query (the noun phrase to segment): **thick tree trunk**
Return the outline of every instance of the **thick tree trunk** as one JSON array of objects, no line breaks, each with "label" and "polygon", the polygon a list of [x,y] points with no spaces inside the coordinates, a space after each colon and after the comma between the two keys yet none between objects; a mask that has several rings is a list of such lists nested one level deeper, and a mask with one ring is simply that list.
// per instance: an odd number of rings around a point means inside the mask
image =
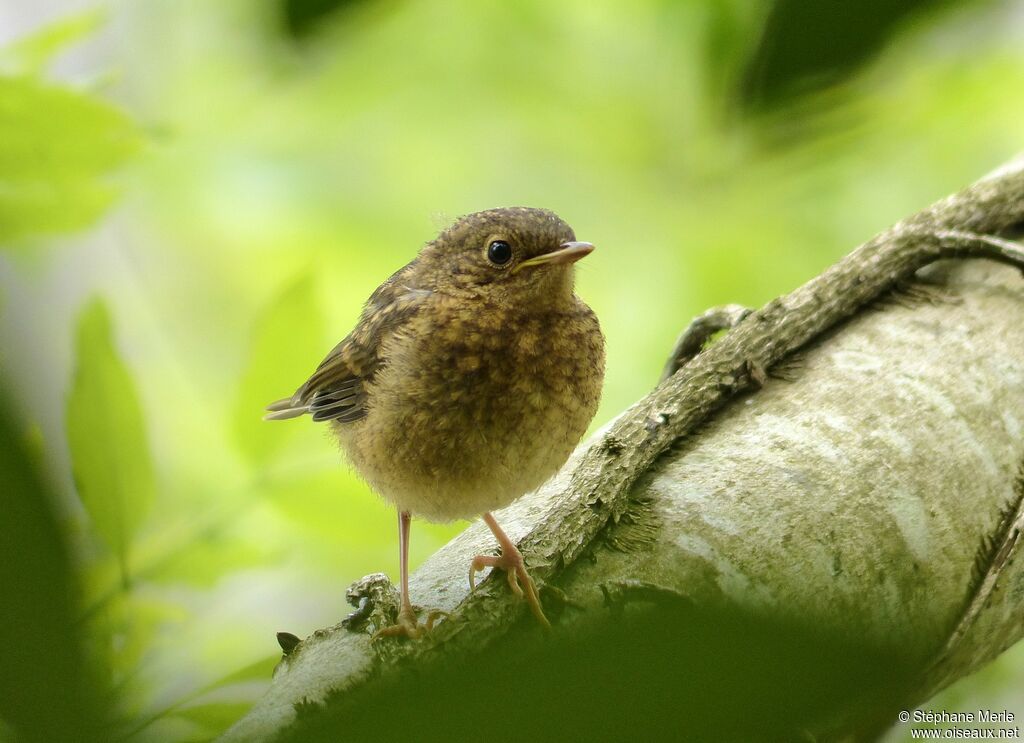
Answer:
[{"label": "thick tree trunk", "polygon": [[[994,237],[1024,226],[1024,162],[1019,161],[876,238],[807,285],[754,313],[585,444],[555,479],[498,515],[544,585],[542,595],[557,625],[551,637],[541,638],[503,580],[490,579],[469,597],[466,571],[473,555],[494,549],[491,536],[479,522],[438,552],[411,579],[414,602],[453,613],[426,641],[370,643],[370,634],[393,607],[393,589],[379,579],[365,579],[352,596],[364,606],[349,623],[315,633],[284,657],[266,696],[223,737],[227,741],[258,740],[293,732],[297,711],[330,699],[311,728],[368,729],[374,689],[414,696],[425,678],[452,680],[440,669],[517,630],[514,656],[494,655],[535,688],[582,683],[562,670],[587,658],[587,680],[602,675],[594,650],[617,644],[605,663],[622,667],[624,658],[647,657],[645,670],[622,682],[653,710],[667,684],[687,685],[705,678],[715,694],[747,699],[770,697],[777,671],[795,683],[786,700],[828,687],[833,692],[743,732],[825,739],[869,737],[905,709],[995,657],[1024,634],[1024,565],[1019,544],[1024,523],[1024,285],[1018,245]],[[696,707],[672,722],[697,737],[715,728],[694,720]],[[584,705],[560,699],[567,723],[581,729]],[[936,258],[976,255],[1002,260],[943,261],[924,269],[911,285],[899,284]],[[673,653],[693,670],[681,680],[662,677],[679,663],[659,662]],[[533,678],[514,658],[559,662]],[[600,714],[588,710],[586,720],[610,731]],[[747,674],[718,674],[727,665],[746,667]]]}]

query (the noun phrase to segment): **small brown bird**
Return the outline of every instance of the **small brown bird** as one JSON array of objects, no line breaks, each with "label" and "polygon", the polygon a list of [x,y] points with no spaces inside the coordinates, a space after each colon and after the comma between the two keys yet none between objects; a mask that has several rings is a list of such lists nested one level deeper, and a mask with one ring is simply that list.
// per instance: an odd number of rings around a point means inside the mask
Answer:
[{"label": "small brown bird", "polygon": [[408,546],[411,514],[439,522],[482,515],[501,547],[500,556],[475,556],[468,575],[473,586],[475,573],[489,566],[505,569],[511,590],[525,597],[538,621],[548,624],[520,552],[490,513],[545,482],[566,461],[597,410],[604,372],[604,339],[595,313],[574,294],[574,263],[594,250],[590,243],[576,241],[573,230],[554,213],[541,209],[517,207],[487,210],[463,217],[422,248],[418,256],[377,288],[370,297],[354,330],[330,352],[310,378],[289,398],[270,404],[267,419],[286,419],[309,413],[315,421],[329,421],[355,469],[378,494],[395,505],[399,515],[401,606],[397,624],[377,634],[417,636],[422,632],[408,595]]}]

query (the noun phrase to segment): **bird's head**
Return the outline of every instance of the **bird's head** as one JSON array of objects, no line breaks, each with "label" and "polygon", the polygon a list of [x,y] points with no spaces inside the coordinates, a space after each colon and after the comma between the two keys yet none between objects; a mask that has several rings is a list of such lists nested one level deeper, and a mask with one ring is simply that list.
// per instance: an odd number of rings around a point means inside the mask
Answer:
[{"label": "bird's head", "polygon": [[424,248],[419,261],[423,269],[431,274],[431,282],[437,289],[480,294],[499,301],[556,302],[571,296],[573,284],[573,264],[593,250],[593,244],[576,241],[573,230],[553,212],[540,208],[510,207],[486,210],[461,217]]}]

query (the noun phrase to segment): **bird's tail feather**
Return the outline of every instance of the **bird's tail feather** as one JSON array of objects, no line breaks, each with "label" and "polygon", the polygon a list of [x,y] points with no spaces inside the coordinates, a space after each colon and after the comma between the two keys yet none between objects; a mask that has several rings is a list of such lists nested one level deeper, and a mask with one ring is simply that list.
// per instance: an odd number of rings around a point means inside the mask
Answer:
[{"label": "bird's tail feather", "polygon": [[308,404],[301,404],[296,401],[294,397],[279,400],[269,404],[265,409],[269,412],[262,418],[265,420],[284,420],[298,417],[309,412]]}]

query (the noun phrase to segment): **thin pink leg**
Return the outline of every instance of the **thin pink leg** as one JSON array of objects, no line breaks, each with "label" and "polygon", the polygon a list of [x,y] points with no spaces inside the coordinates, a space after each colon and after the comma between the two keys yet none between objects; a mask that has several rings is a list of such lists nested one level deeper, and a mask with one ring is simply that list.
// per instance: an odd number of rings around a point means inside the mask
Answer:
[{"label": "thin pink leg", "polygon": [[409,543],[411,524],[411,514],[407,512],[399,512],[399,537],[400,559],[400,572],[401,612],[413,614],[409,593],[409,582],[408,559]]},{"label": "thin pink leg", "polygon": [[376,640],[382,637],[406,636],[412,638],[418,637],[421,632],[415,612],[412,607],[409,595],[408,576],[408,553],[411,523],[411,516],[409,512],[399,511],[398,516],[398,528],[400,563],[400,610],[395,624],[378,630],[371,639]]},{"label": "thin pink leg", "polygon": [[380,629],[372,636],[371,640],[376,640],[381,637],[405,636],[411,638],[416,638],[422,635],[425,630],[429,632],[437,619],[442,616],[448,616],[446,612],[435,610],[429,613],[425,627],[419,625],[417,617],[411,603],[409,591],[409,580],[408,559],[411,524],[411,514],[401,510],[398,515],[400,563],[400,609],[396,624]]},{"label": "thin pink leg", "polygon": [[481,517],[491,530],[499,544],[501,551],[500,556],[478,555],[472,560],[469,572],[470,589],[475,589],[475,574],[487,567],[505,569],[509,587],[516,595],[524,597],[536,619],[547,629],[551,626],[543,612],[534,582],[527,572],[522,554],[496,521],[492,514],[488,512]]}]

